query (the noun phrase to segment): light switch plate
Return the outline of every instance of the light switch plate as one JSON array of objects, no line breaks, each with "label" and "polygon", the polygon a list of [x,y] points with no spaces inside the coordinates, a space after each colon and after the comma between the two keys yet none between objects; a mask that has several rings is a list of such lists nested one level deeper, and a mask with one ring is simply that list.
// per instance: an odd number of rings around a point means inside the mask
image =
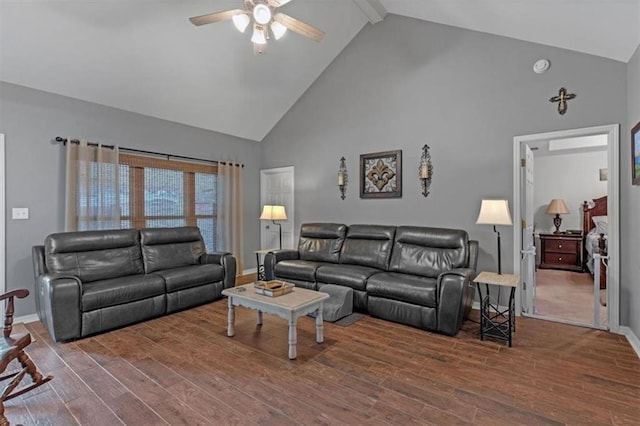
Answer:
[{"label": "light switch plate", "polygon": [[27,208],[12,208],[12,219],[15,220],[24,220],[29,219],[29,209]]}]

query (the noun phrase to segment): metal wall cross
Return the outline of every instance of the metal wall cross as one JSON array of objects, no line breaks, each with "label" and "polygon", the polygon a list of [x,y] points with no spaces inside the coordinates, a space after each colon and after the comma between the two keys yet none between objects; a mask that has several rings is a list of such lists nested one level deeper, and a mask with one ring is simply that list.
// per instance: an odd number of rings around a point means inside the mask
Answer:
[{"label": "metal wall cross", "polygon": [[571,93],[567,93],[566,89],[563,87],[561,87],[558,95],[553,97],[548,100],[551,102],[558,102],[558,111],[560,115],[565,115],[567,108],[567,101],[575,98],[576,94]]}]

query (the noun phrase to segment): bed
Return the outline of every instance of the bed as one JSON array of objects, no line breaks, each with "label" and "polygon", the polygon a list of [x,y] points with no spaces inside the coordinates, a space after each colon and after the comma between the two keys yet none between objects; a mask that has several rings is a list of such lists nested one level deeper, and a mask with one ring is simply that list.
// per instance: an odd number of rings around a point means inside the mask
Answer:
[{"label": "bed", "polygon": [[[607,255],[607,195],[599,198],[593,199],[591,203],[584,201],[582,209],[583,213],[582,229],[584,238],[583,245],[583,267],[590,272],[592,276],[594,273],[594,265],[593,254]],[[600,289],[606,288],[606,264],[601,261],[600,268]]]}]

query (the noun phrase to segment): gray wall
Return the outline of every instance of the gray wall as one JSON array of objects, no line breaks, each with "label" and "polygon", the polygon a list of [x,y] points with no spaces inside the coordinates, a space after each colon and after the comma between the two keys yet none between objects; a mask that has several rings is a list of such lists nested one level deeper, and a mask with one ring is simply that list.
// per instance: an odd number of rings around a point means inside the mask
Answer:
[{"label": "gray wall", "polygon": [[621,324],[630,326],[636,336],[640,339],[640,265],[639,259],[640,223],[639,217],[640,209],[640,186],[631,186],[631,167],[630,130],[636,123],[640,122],[640,46],[627,65],[627,72],[628,114],[627,125],[621,128],[620,160],[621,174],[621,204],[620,208],[621,224]]},{"label": "gray wall", "polygon": [[[513,202],[513,136],[625,122],[626,113],[626,65],[620,62],[565,50],[388,14],[383,22],[366,26],[325,71],[264,140],[262,154],[264,168],[292,165],[296,166],[296,228],[308,221],[332,221],[349,223],[412,224],[466,229],[481,245],[479,269],[496,270],[496,241],[491,226],[475,225],[481,199],[491,197],[506,198]],[[364,200],[359,198],[358,179],[359,154],[402,148],[404,168],[403,179],[404,193],[402,199]],[[432,193],[425,199],[420,193],[416,175],[421,146],[430,144],[434,170]],[[345,156],[350,174],[347,199],[341,202],[336,185],[338,164],[340,156]],[[579,96],[569,103],[568,111],[563,117],[549,100],[563,86]],[[511,272],[513,263],[512,228],[502,226],[504,271]],[[533,73],[532,66],[538,58],[548,58],[553,65],[548,72],[540,75]]]},{"label": "gray wall", "polygon": [[607,194],[607,181],[599,181],[599,168],[607,168],[607,151],[597,151],[595,152],[577,152],[560,155],[543,156],[534,158],[534,170],[535,174],[534,191],[534,216],[536,231],[543,233],[554,231],[553,219],[554,215],[547,214],[546,209],[550,201],[554,198],[562,198],[569,209],[569,214],[561,215],[562,221],[561,230],[573,229],[577,230],[582,228],[582,203]]},{"label": "gray wall", "polygon": [[[258,239],[260,147],[258,143],[99,105],[5,83],[0,83],[0,129],[6,136],[6,277],[7,289],[26,288],[33,289],[34,280],[31,264],[31,245],[42,244],[46,234],[64,230],[64,196],[62,150],[61,145],[53,145],[49,141],[56,136],[84,137],[90,140],[132,148],[209,159],[238,161],[244,163],[244,259],[246,267],[253,267],[253,252],[259,243]],[[35,298],[31,297],[17,306],[17,316],[35,313]],[[11,220],[11,207],[29,207],[30,220]]]}]

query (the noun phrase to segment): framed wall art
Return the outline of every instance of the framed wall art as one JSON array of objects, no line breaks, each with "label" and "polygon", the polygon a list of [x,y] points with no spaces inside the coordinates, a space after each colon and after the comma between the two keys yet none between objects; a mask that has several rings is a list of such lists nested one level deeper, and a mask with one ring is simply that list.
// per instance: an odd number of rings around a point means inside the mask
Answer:
[{"label": "framed wall art", "polygon": [[402,197],[402,150],[390,151],[360,155],[360,198],[398,198]]},{"label": "framed wall art", "polygon": [[631,131],[631,143],[632,175],[632,185],[640,185],[640,121]]}]

